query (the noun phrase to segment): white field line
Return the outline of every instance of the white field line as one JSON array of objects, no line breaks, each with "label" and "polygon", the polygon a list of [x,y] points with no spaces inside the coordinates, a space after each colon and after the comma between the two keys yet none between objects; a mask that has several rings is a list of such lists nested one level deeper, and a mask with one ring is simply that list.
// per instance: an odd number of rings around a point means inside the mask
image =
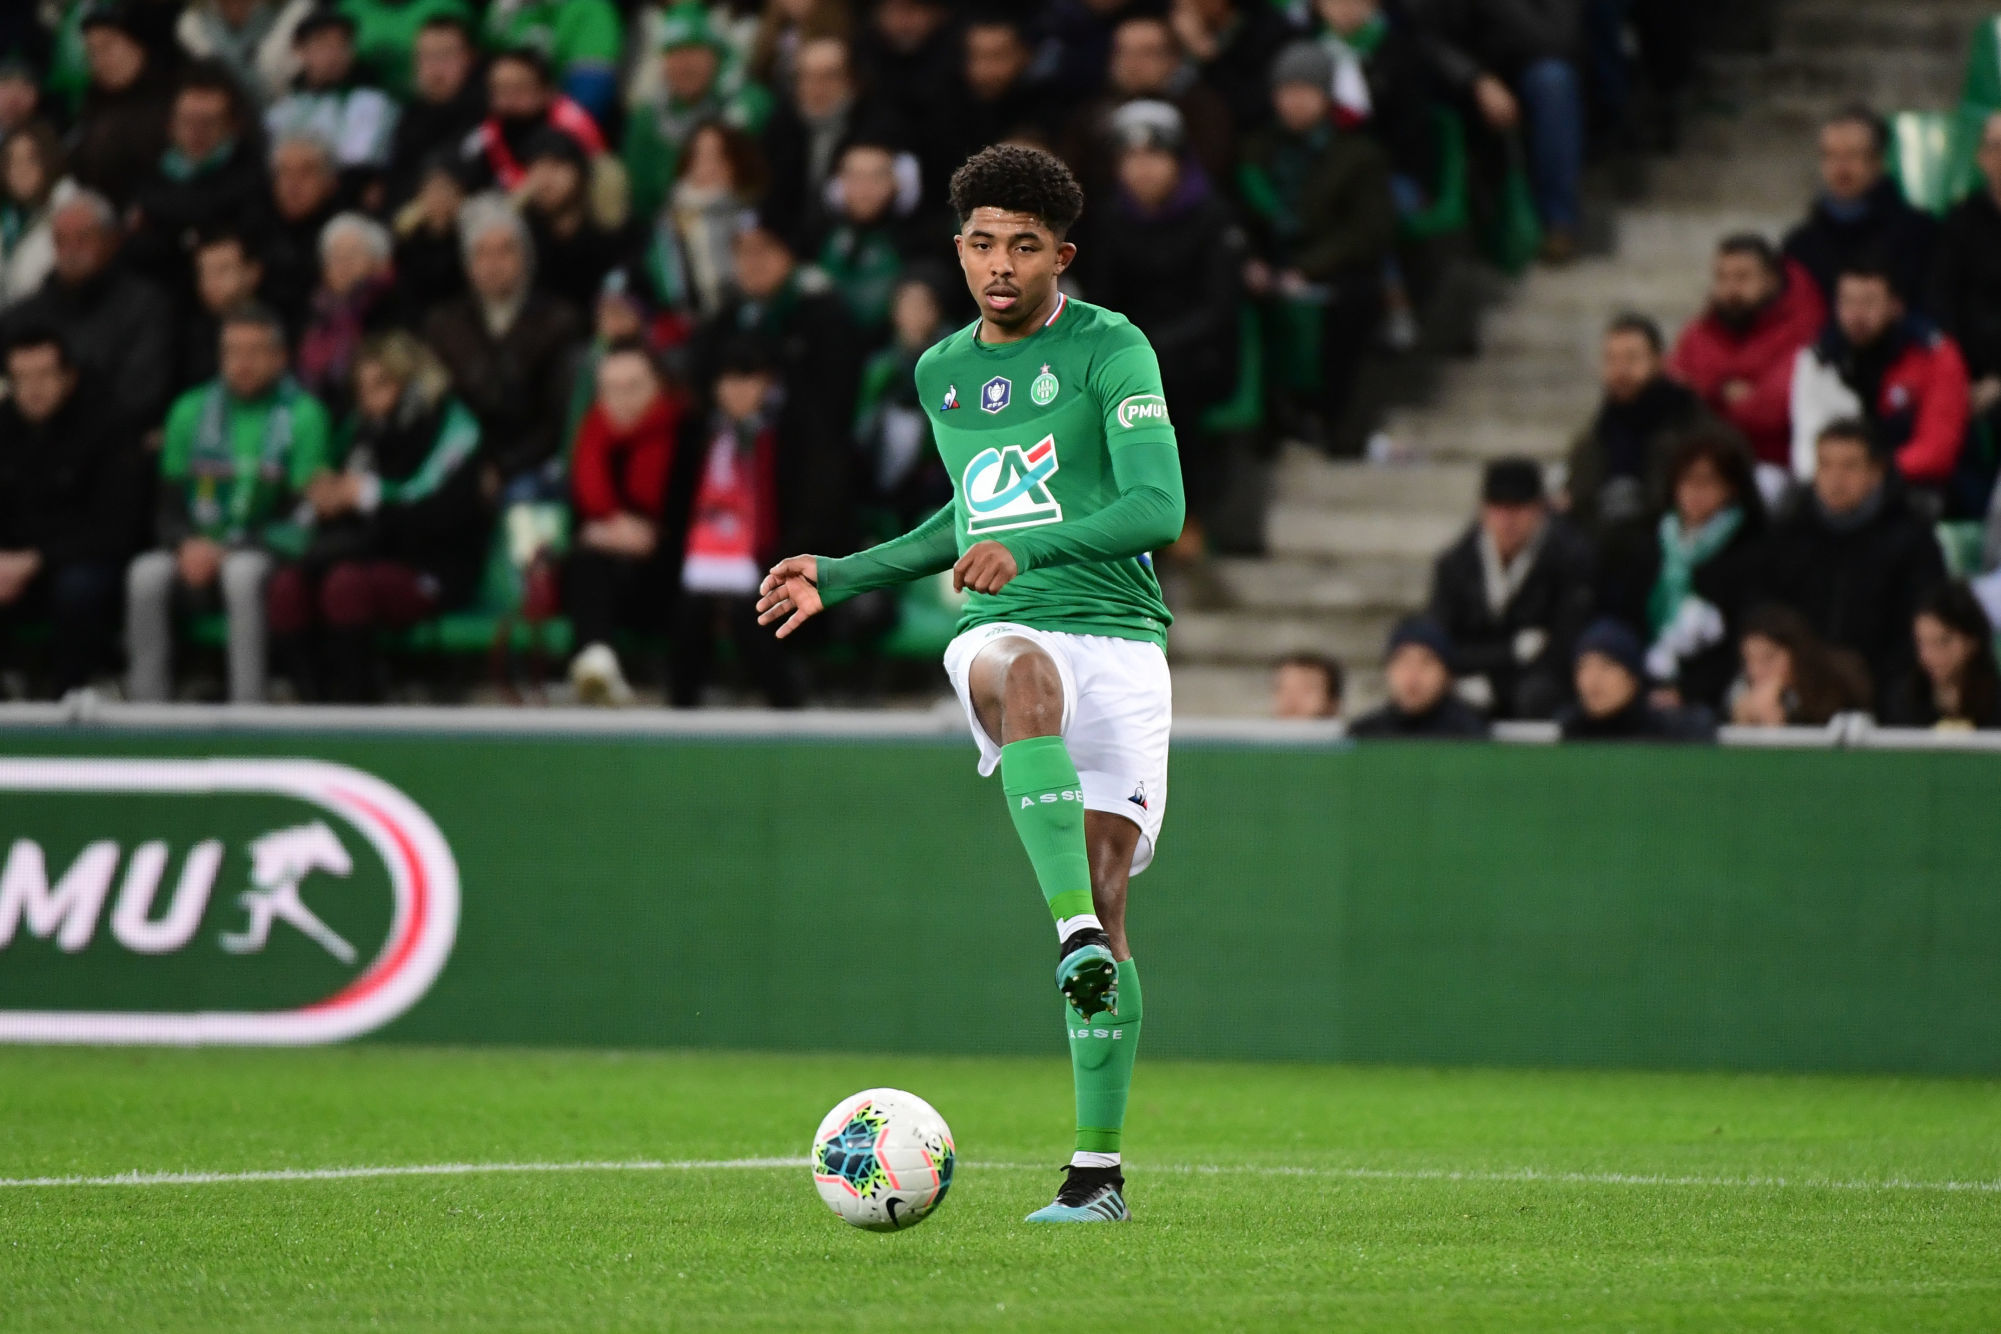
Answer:
[{"label": "white field line", "polygon": [[[1791,1189],[1873,1192],[1915,1191],[2001,1194],[2001,1180],[1933,1180],[1758,1176],[1743,1177],[1556,1171],[1533,1169],[1480,1170],[1234,1165],[1140,1164],[1139,1171],[1189,1175],[1242,1175],[1337,1180],[1490,1184],[1548,1184],[1617,1187]],[[504,1174],[696,1172],[795,1169],[811,1165],[805,1157],[758,1157],[714,1160],[640,1160],[415,1164],[216,1172],[131,1172],[112,1175],[0,1178],[0,1189],[21,1188],[177,1186]],[[1050,1165],[976,1161],[965,1164],[974,1170],[1055,1171]]]}]

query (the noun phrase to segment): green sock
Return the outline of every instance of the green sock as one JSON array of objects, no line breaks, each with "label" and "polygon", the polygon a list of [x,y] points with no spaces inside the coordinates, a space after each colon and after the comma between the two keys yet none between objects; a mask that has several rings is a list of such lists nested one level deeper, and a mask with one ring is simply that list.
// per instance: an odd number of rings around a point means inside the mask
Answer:
[{"label": "green sock", "polygon": [[1026,738],[1001,747],[1003,786],[1010,813],[1054,918],[1058,921],[1094,912],[1085,840],[1083,795],[1078,774],[1060,735]]},{"label": "green sock", "polygon": [[1142,1019],[1142,998],[1135,962],[1129,959],[1117,963],[1116,1012],[1099,1015],[1087,1022],[1073,1007],[1065,1006],[1074,1077],[1077,1126],[1076,1148],[1079,1152],[1118,1154]]}]

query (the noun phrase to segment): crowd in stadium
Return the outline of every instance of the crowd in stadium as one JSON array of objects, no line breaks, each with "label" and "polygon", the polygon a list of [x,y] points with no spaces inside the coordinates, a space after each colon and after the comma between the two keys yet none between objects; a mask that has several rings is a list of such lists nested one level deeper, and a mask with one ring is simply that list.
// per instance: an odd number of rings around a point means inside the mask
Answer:
[{"label": "crowd in stadium", "polygon": [[[1668,143],[1693,61],[1697,7],[1661,0],[1062,0],[984,7],[929,0],[773,0],[761,5],[578,0],[101,0],[6,6],[0,26],[0,667],[8,695],[113,687],[129,698],[376,700],[395,693],[412,645],[467,612],[498,654],[546,646],[581,698],[619,702],[654,645],[670,702],[700,704],[724,662],[772,706],[805,703],[825,657],[870,652],[900,611],[863,598],[783,647],[752,625],[751,592],[776,555],[845,552],[906,529],[949,497],[909,375],[918,353],[973,313],[953,264],[945,182],[971,151],[1007,139],[1058,151],[1087,190],[1074,291],[1132,317],[1158,351],[1180,439],[1193,520],[1176,557],[1199,560],[1206,507],[1230,488],[1223,418],[1244,385],[1244,311],[1274,348],[1310,347],[1308,374],[1264,374],[1260,438],[1332,442],[1367,361],[1417,344],[1423,236],[1453,144],[1471,163],[1476,209],[1504,231],[1512,191],[1549,265],[1576,255],[1588,134]],[[1709,309],[1671,343],[1644,317],[1620,317],[1604,336],[1604,399],[1556,485],[1526,459],[1489,468],[1478,523],[1439,561],[1429,612],[1397,627],[1387,655],[1391,703],[1356,732],[1472,733],[1493,719],[1562,717],[1569,731],[1703,735],[1716,721],[1809,723],[1857,707],[1894,720],[2001,723],[1982,600],[1945,578],[1931,523],[1986,515],[2001,381],[2001,209],[1982,189],[1937,227],[1885,176],[1883,126],[1858,109],[1822,129],[1822,192],[1781,246],[1751,235],[1723,239]],[[1287,712],[1338,709],[1338,670],[1306,659],[1281,670]],[[2001,127],[1980,159],[2001,183]]]}]

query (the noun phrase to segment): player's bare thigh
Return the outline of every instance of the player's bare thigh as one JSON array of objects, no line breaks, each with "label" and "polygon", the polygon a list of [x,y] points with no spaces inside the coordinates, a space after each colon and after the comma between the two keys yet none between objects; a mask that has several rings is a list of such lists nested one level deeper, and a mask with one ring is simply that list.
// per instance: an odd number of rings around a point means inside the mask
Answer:
[{"label": "player's bare thigh", "polygon": [[1031,639],[1012,635],[996,639],[981,649],[967,670],[968,691],[981,727],[992,741],[1002,746],[1024,739],[1061,733],[1064,705],[1062,678],[1054,659]]}]

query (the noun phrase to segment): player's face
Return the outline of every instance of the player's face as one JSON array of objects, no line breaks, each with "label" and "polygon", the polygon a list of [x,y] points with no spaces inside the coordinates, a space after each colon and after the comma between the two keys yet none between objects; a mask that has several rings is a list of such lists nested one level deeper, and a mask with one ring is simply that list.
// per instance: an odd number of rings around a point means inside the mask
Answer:
[{"label": "player's face", "polygon": [[1021,327],[1053,300],[1057,279],[1075,256],[1075,245],[1059,239],[1040,219],[1028,214],[987,207],[975,208],[955,239],[968,287],[987,322],[1007,331]]}]

